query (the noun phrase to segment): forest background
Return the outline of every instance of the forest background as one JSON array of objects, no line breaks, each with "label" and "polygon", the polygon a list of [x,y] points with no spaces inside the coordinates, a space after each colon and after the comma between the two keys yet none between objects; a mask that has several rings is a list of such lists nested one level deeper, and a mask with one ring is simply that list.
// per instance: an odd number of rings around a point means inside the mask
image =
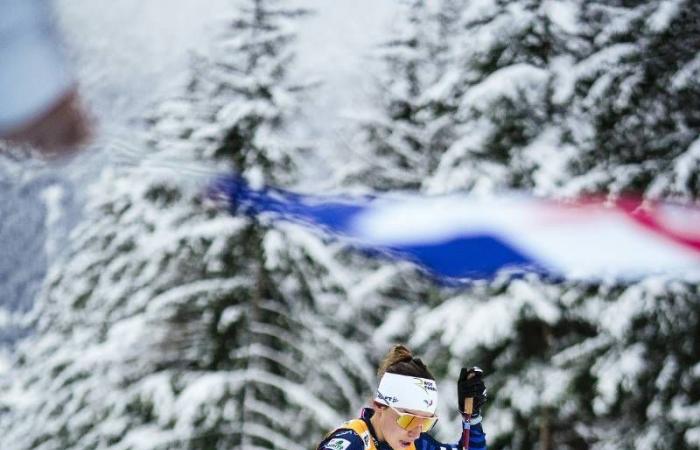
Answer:
[{"label": "forest background", "polygon": [[[700,183],[700,4],[691,0],[601,1],[472,0],[400,1],[393,22],[368,56],[366,70],[373,70],[365,104],[355,104],[346,92],[329,95],[322,76],[345,63],[341,53],[313,76],[296,70],[300,30],[314,18],[313,2],[242,0],[223,6],[204,50],[189,59],[186,80],[176,94],[143,107],[143,114],[130,120],[131,134],[97,141],[114,155],[80,196],[81,213],[70,234],[67,241],[47,240],[45,250],[55,255],[31,310],[3,319],[19,331],[0,379],[0,437],[3,449],[310,449],[331,429],[356,414],[376,385],[375,365],[393,342],[405,342],[432,365],[441,389],[439,439],[455,443],[461,430],[454,405],[455,381],[461,366],[480,365],[490,388],[484,423],[491,449],[688,449],[700,446],[700,307],[697,279],[656,276],[633,282],[549,282],[536,277],[500,278],[458,289],[438,284],[411,265],[372,259],[308,229],[228,214],[207,204],[201,190],[214,173],[236,171],[255,184],[266,183],[308,193],[420,192],[427,195],[465,191],[478,197],[513,189],[560,200],[593,193],[613,198],[630,191],[652,199],[698,201]],[[45,220],[59,220],[63,191],[45,188],[42,195],[55,207]],[[3,160],[6,173],[26,162]]]}]

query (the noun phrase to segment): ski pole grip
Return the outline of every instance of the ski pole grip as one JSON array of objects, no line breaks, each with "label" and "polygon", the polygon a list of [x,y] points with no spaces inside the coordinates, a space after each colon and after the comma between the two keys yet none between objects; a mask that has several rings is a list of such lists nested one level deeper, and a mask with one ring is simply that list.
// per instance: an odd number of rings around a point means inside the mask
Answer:
[{"label": "ski pole grip", "polygon": [[473,397],[467,397],[469,398],[465,398],[463,412],[466,416],[471,416],[471,415],[473,411]]},{"label": "ski pole grip", "polygon": [[[463,414],[468,418],[470,417],[473,411],[473,397],[467,397],[464,401]],[[474,377],[475,373],[473,372],[468,374],[467,379],[468,380]]]}]

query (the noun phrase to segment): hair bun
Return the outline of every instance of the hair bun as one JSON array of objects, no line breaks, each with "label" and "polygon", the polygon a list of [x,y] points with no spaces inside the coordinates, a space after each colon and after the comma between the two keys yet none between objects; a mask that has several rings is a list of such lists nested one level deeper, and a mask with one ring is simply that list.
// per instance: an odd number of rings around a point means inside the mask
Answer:
[{"label": "hair bun", "polygon": [[379,379],[387,372],[413,376],[430,379],[434,378],[425,364],[420,358],[414,357],[412,352],[406,345],[400,344],[396,344],[390,350],[378,368]]}]

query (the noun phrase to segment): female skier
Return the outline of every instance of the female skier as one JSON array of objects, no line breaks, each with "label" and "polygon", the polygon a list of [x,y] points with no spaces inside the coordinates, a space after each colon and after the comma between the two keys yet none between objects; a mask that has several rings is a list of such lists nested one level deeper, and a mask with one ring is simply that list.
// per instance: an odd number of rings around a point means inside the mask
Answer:
[{"label": "female skier", "polygon": [[[396,345],[389,352],[379,367],[378,374],[380,380],[373,402],[373,408],[364,408],[359,418],[347,422],[327,435],[319,445],[317,450],[428,450],[461,449],[465,443],[449,444],[438,442],[428,434],[437,420],[436,411],[438,392],[434,377],[420,358],[414,357],[409,349],[402,345]],[[466,399],[473,399],[473,409],[471,415],[463,415],[463,428],[469,430],[468,450],[481,450],[486,448],[485,437],[481,424],[480,408],[486,400],[486,391],[481,370],[476,368],[462,369],[458,383],[458,396],[459,412],[463,411]]]}]

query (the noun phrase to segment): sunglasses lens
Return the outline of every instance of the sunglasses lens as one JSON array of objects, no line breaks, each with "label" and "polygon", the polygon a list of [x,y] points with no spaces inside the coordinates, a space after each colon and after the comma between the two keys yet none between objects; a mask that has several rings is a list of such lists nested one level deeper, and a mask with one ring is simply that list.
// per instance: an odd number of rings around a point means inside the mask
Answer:
[{"label": "sunglasses lens", "polygon": [[420,426],[423,433],[431,430],[437,421],[437,417],[429,417],[431,418],[417,416],[408,414],[399,414],[396,422],[402,429],[410,430]]}]

